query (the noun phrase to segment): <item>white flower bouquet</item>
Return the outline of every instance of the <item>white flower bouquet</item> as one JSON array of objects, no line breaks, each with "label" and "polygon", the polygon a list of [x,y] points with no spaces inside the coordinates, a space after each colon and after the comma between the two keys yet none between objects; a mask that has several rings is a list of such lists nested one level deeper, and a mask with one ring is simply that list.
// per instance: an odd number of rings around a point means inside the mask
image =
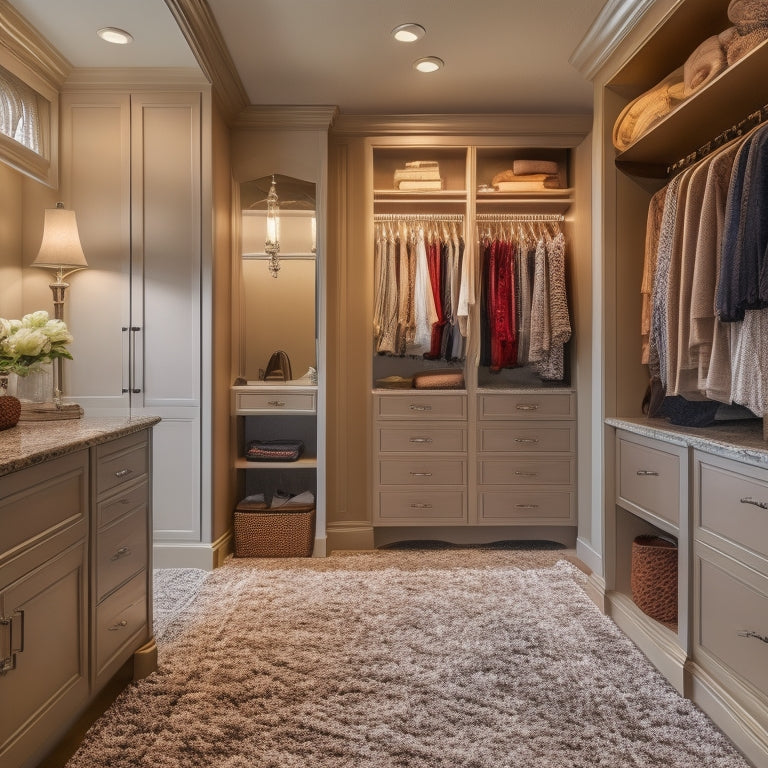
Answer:
[{"label": "white flower bouquet", "polygon": [[20,320],[8,320],[0,317],[0,374],[16,373],[19,377],[24,377],[59,358],[73,359],[67,347],[74,340],[63,320],[50,319],[47,311],[37,311],[26,315]]}]

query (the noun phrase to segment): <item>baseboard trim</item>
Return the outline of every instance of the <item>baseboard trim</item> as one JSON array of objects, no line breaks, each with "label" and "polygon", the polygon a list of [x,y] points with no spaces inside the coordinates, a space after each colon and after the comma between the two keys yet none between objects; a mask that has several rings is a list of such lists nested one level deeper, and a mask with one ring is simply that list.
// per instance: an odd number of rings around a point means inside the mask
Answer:
[{"label": "baseboard trim", "polygon": [[589,567],[592,572],[599,574],[603,574],[603,562],[602,555],[592,547],[590,543],[582,539],[577,537],[576,548],[577,556]]},{"label": "baseboard trim", "polygon": [[133,657],[133,680],[136,681],[145,678],[158,669],[158,649],[154,636],[149,641],[135,651]]},{"label": "baseboard trim", "polygon": [[595,572],[591,572],[587,579],[584,589],[588,596],[603,613],[606,613],[606,597],[605,582],[604,578]]},{"label": "baseboard trim", "polygon": [[339,550],[370,550],[374,548],[374,532],[371,523],[367,521],[343,521],[341,522],[331,522],[326,524],[326,550],[329,554]]}]

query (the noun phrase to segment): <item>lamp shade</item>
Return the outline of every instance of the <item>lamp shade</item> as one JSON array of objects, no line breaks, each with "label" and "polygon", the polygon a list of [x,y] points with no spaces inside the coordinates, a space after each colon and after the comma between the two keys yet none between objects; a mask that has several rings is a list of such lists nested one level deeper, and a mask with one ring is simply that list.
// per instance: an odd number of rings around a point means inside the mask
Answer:
[{"label": "lamp shade", "polygon": [[46,209],[44,213],[44,226],[42,240],[39,252],[31,266],[52,268],[69,267],[73,269],[86,268],[88,265],[81,245],[74,211],[65,209],[60,203],[55,209]]}]

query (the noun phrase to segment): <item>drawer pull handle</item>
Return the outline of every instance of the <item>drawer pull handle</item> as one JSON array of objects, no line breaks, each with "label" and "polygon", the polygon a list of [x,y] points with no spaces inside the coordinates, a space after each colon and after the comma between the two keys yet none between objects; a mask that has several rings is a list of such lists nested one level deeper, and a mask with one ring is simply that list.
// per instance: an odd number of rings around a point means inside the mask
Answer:
[{"label": "drawer pull handle", "polygon": [[413,411],[431,411],[433,406],[429,405],[422,405],[410,404],[409,408]]},{"label": "drawer pull handle", "polygon": [[270,400],[272,401],[268,401],[268,405],[275,407],[284,407],[286,404],[286,402],[277,400]]},{"label": "drawer pull handle", "polygon": [[517,404],[516,409],[520,411],[534,411],[539,408],[539,404]]},{"label": "drawer pull handle", "polygon": [[535,477],[539,474],[536,472],[527,472],[515,471],[514,475],[524,477]]},{"label": "drawer pull handle", "polygon": [[410,472],[411,477],[432,477],[433,473],[429,472]]},{"label": "drawer pull handle", "polygon": [[115,624],[108,628],[108,631],[117,631],[127,626],[128,624],[127,620],[124,619],[119,622]]},{"label": "drawer pull handle", "polygon": [[428,503],[412,503],[409,507],[416,509],[430,509],[434,506],[433,505]]},{"label": "drawer pull handle", "polygon": [[528,503],[530,504],[515,504],[516,508],[527,509],[534,509],[538,508],[539,504],[532,504]]},{"label": "drawer pull handle", "polygon": [[745,497],[740,499],[740,503],[745,504],[749,504],[754,505],[762,509],[768,509],[768,502],[759,501],[754,499],[750,497]]},{"label": "drawer pull handle", "polygon": [[738,636],[748,638],[754,638],[768,644],[768,636],[762,635],[756,632],[748,630],[741,630],[737,632]]},{"label": "drawer pull handle", "polygon": [[114,473],[115,477],[120,478],[124,477],[132,473],[134,471],[133,470],[129,468],[125,468]]},{"label": "drawer pull handle", "polygon": [[517,438],[516,437],[515,442],[520,443],[531,444],[535,444],[539,442],[539,440],[534,438]]},{"label": "drawer pull handle", "polygon": [[639,476],[659,476],[659,472],[651,470],[637,470],[636,474]]},{"label": "drawer pull handle", "polygon": [[419,444],[427,444],[432,443],[432,438],[426,437],[411,437],[408,442]]},{"label": "drawer pull handle", "polygon": [[111,561],[116,561],[122,558],[131,554],[131,550],[127,547],[123,546],[116,551],[111,557]]}]

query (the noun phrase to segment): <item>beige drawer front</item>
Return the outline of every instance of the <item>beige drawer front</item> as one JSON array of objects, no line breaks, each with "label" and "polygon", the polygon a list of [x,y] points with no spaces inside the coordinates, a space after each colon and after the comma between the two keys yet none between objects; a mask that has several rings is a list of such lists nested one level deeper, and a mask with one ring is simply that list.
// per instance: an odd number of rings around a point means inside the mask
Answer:
[{"label": "beige drawer front", "polygon": [[464,453],[467,449],[467,433],[466,428],[457,426],[440,426],[423,424],[423,426],[412,425],[394,426],[379,426],[377,431],[378,441],[378,452],[383,453],[424,452],[429,453],[442,452]]},{"label": "beige drawer front", "polygon": [[379,484],[384,485],[411,485],[415,486],[430,485],[462,485],[466,482],[467,470],[466,460],[447,458],[419,458],[415,457],[407,459],[387,459],[379,462]]},{"label": "beige drawer front", "polygon": [[575,522],[574,503],[573,493],[569,491],[527,490],[514,489],[516,490],[484,490],[480,492],[478,514],[482,524],[498,524],[520,522],[546,524],[569,524]]},{"label": "beige drawer front", "polygon": [[764,695],[768,695],[768,643],[760,638],[768,638],[768,579],[758,575],[753,571],[728,565],[728,570],[697,556],[696,563],[698,569],[697,598],[700,602],[697,624],[694,628],[696,639],[694,654],[696,658],[698,648],[713,656],[761,691]]},{"label": "beige drawer front", "polygon": [[618,484],[618,503],[627,502],[676,526],[679,524],[680,486],[680,457],[676,454],[619,438],[617,442]]},{"label": "beige drawer front", "polygon": [[462,524],[466,522],[466,498],[463,491],[447,491],[426,489],[422,491],[387,491],[379,493],[379,522],[395,525],[410,525],[428,523]]},{"label": "beige drawer front", "polygon": [[316,413],[316,395],[312,393],[281,393],[236,393],[235,400],[236,412],[241,413]]},{"label": "beige drawer front", "polygon": [[32,544],[78,522],[85,524],[88,507],[88,454],[86,450],[43,463],[43,465],[17,471],[3,477],[0,488],[0,557],[26,542]]},{"label": "beige drawer front", "polygon": [[485,459],[479,461],[478,472],[478,482],[482,485],[530,485],[534,484],[557,485],[569,485],[575,482],[575,459],[554,459],[546,458],[531,460],[514,458],[504,459]]},{"label": "beige drawer front", "polygon": [[[699,464],[699,497],[698,524],[701,528],[749,549],[768,558],[768,483],[763,479],[765,472],[759,477],[751,477],[734,470],[738,468],[750,471],[749,467],[732,463],[720,462],[718,466],[702,460]],[[754,467],[753,472],[757,475],[760,471]]]},{"label": "beige drawer front", "polygon": [[479,451],[485,452],[573,452],[575,448],[575,429],[569,425],[557,422],[550,422],[527,426],[519,426],[508,423],[496,426],[486,425],[480,428],[479,444]]},{"label": "beige drawer front", "polygon": [[146,510],[142,508],[97,533],[96,558],[96,568],[97,600],[101,600],[107,594],[138,571],[146,569],[148,560],[148,524]]},{"label": "beige drawer front", "polygon": [[134,649],[133,644],[125,645],[147,628],[147,595],[146,572],[141,572],[123,587],[102,602],[96,609],[96,626],[95,631],[97,675],[119,654],[123,661],[128,658]]},{"label": "beige drawer front", "polygon": [[467,420],[467,397],[463,394],[438,395],[432,394],[408,393],[404,395],[375,395],[376,409],[376,414],[379,419],[440,420]]},{"label": "beige drawer front", "polygon": [[147,475],[149,470],[149,449],[145,431],[97,447],[96,451],[97,461],[97,493],[101,495],[125,483]]},{"label": "beige drawer front", "polygon": [[124,515],[141,508],[145,515],[149,500],[148,481],[143,481],[134,487],[126,490],[119,496],[98,504],[98,516],[97,521],[98,527],[104,526]]},{"label": "beige drawer front", "polygon": [[479,394],[479,418],[483,420],[512,419],[538,419],[557,418],[570,419],[575,418],[575,396],[571,393],[542,393],[532,392],[527,393]]}]

